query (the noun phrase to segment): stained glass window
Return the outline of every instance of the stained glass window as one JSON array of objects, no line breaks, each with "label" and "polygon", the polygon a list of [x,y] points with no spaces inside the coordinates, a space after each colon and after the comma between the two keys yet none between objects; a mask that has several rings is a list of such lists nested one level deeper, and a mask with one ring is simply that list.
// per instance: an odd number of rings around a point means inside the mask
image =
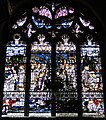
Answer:
[{"label": "stained glass window", "polygon": [[26,70],[26,44],[25,42],[21,40],[21,38],[20,34],[16,33],[17,34],[14,34],[13,38],[14,40],[7,43],[6,55],[5,72],[5,77],[3,93],[4,94],[3,101],[3,107],[2,112],[5,113],[20,113],[24,112],[24,103],[25,91],[26,75],[25,76]]},{"label": "stained glass window", "polygon": [[82,81],[81,79],[82,85],[82,107],[84,116],[94,115],[95,116],[100,116],[98,115],[103,116],[104,114],[104,108],[103,91],[102,74],[101,60],[100,53],[100,45],[96,42],[93,41],[93,37],[90,35],[87,36],[87,41],[82,44],[84,45],[81,45],[81,71]]},{"label": "stained glass window", "polygon": [[[11,28],[9,33],[13,38],[6,45],[5,76],[3,94],[3,103],[2,114],[13,115],[24,113],[24,116],[35,116],[40,115],[40,118],[46,112],[45,116],[50,113],[53,116],[93,116],[97,117],[104,116],[104,108],[105,110],[104,101],[103,87],[102,68],[101,55],[100,46],[100,42],[97,42],[95,38],[99,33],[95,26],[90,19],[76,8],[70,5],[70,7],[66,5],[65,6],[60,3],[52,3],[41,3],[40,5],[34,4],[26,10],[21,15],[16,17],[11,24]],[[63,86],[56,89],[58,83]],[[85,43],[85,36],[87,36]],[[98,41],[100,39],[98,36]]]}]

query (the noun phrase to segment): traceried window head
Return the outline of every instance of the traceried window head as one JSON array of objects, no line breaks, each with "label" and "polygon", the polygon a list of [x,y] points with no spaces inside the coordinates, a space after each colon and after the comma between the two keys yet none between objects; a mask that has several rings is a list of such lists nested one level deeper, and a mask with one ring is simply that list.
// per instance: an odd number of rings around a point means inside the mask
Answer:
[{"label": "traceried window head", "polygon": [[[9,33],[11,40],[7,43],[6,48],[5,76],[3,94],[4,94],[3,101],[3,107],[2,112],[7,114],[7,117],[11,113],[12,115],[18,113],[23,113],[31,115],[44,115],[48,113],[55,114],[56,112],[56,116],[77,116],[81,113],[78,111],[82,111],[82,116],[98,116],[96,117],[104,116],[104,112],[105,108],[104,103],[103,87],[102,68],[100,42],[96,42],[101,38],[97,37],[100,31],[95,26],[92,21],[90,17],[89,17],[77,8],[72,4],[68,5],[64,5],[60,3],[51,2],[53,3],[42,3],[38,5],[34,3],[32,8],[32,5],[20,15],[15,18],[11,24],[11,28]],[[58,82],[63,87],[55,89]],[[55,85],[52,87],[50,86]]]},{"label": "traceried window head", "polygon": [[[69,7],[63,6],[60,7],[60,4],[53,3],[51,4],[47,4],[43,6],[43,5],[38,7],[36,4],[31,10],[33,14],[31,16],[31,21],[29,23],[26,21],[30,21],[28,19],[27,13],[24,13],[22,16],[22,18],[17,19],[15,23],[13,24],[12,28],[14,29],[18,29],[18,27],[20,27],[22,28],[21,32],[24,32],[22,33],[27,34],[27,37],[30,38],[34,35],[32,34],[36,34],[38,28],[42,29],[47,32],[47,33],[52,35],[53,32],[57,34],[58,36],[59,32],[58,31],[62,29],[69,29],[70,32],[76,36],[74,37],[80,38],[82,34],[83,35],[87,29],[93,31],[95,33],[98,31],[95,31],[94,26],[93,26],[91,21],[81,12],[78,13],[77,8],[76,10],[73,6]],[[21,27],[24,26],[25,24],[25,27]],[[50,8],[51,6],[51,10]],[[84,30],[85,28],[86,30]]]}]

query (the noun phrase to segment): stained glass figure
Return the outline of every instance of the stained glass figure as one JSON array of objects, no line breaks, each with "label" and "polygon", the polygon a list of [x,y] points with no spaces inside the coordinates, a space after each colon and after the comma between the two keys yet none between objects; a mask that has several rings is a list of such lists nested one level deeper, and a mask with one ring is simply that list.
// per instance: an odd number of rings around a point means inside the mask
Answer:
[{"label": "stained glass figure", "polygon": [[20,112],[24,112],[24,98],[25,90],[26,74],[25,76],[26,70],[26,43],[23,41],[21,41],[21,35],[17,33],[13,36],[14,41],[11,41],[7,43],[6,55],[5,72],[4,91],[3,89],[4,93],[5,101],[3,104],[3,107],[2,112],[6,114],[11,113],[15,113],[15,112],[19,113]]},{"label": "stained glass figure", "polygon": [[33,30],[32,25],[30,22],[27,26],[27,29],[21,30],[25,33],[27,33],[28,38],[29,38],[33,35],[31,34],[36,32],[36,30]]},{"label": "stained glass figure", "polygon": [[63,43],[62,42],[58,42],[56,46],[56,71],[57,81],[58,81],[64,84],[63,89],[59,90],[59,92],[57,96],[61,96],[59,98],[59,100],[56,96],[56,99],[60,102],[57,102],[57,106],[56,111],[62,113],[60,112],[64,113],[66,112],[73,113],[77,113],[78,107],[76,103],[77,103],[77,82],[76,78],[77,80],[76,69],[76,47],[74,43],[73,42],[69,42],[69,36],[66,34],[65,33],[62,37]]},{"label": "stained glass figure", "polygon": [[[50,97],[50,96],[45,95],[48,94],[49,89],[46,86],[47,82],[50,81],[51,81],[51,47],[49,43],[44,41],[45,40],[45,36],[43,34],[39,34],[37,38],[38,38],[39,42],[35,42],[31,44],[31,78],[30,91],[34,91],[32,92],[30,92],[31,97],[30,98],[30,102],[33,101],[34,103],[30,104],[33,106],[29,106],[32,108],[30,108],[30,112],[39,112],[37,113],[44,112],[50,112],[51,108],[51,106],[47,103],[46,102],[47,98],[49,101]],[[37,95],[40,95],[38,99]],[[43,92],[43,91],[45,91],[44,95]],[[36,91],[36,95],[35,93]]]},{"label": "stained glass figure", "polygon": [[83,101],[82,104],[83,111],[84,115],[88,115],[97,116],[101,115],[102,117],[104,114],[104,108],[103,91],[102,74],[101,60],[100,53],[100,47],[98,43],[94,42],[93,41],[93,37],[90,35],[88,35],[87,38],[87,42],[84,42],[82,46],[81,44],[81,65],[82,81],[81,79],[82,85],[82,96],[83,94],[82,101]]},{"label": "stained glass figure", "polygon": [[78,23],[76,23],[74,27],[74,29],[72,29],[72,33],[75,33],[75,35],[78,39],[83,32],[84,34],[84,31],[83,31]]}]

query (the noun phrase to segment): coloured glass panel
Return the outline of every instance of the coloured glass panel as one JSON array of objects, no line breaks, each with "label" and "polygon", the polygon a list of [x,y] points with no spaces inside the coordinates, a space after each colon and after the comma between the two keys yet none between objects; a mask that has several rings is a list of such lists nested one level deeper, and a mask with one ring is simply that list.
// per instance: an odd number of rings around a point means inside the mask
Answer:
[{"label": "coloured glass panel", "polygon": [[93,37],[89,35],[87,37],[87,42],[84,42],[82,46],[81,44],[81,72],[82,80],[81,78],[82,86],[82,103],[83,113],[84,113],[83,115],[99,116],[103,116],[104,114],[104,102],[103,98],[104,98],[103,94],[103,90],[102,73],[101,61],[100,52],[100,47],[98,43],[94,42],[93,41]]},{"label": "coloured glass panel", "polygon": [[76,47],[74,43],[69,41],[69,36],[66,34],[65,33],[62,37],[63,42],[58,42],[56,46],[56,74],[57,78],[56,76],[56,81],[58,81],[63,84],[63,88],[58,90],[60,91],[56,94],[58,94],[56,98],[56,112],[61,113],[76,113],[78,112],[77,99],[78,101],[77,96],[77,71],[76,66],[77,68],[76,59]]},{"label": "coloured glass panel", "polygon": [[50,105],[51,97],[51,93],[49,92],[43,92],[39,91],[41,92],[30,92],[29,107],[29,112],[32,113],[50,113],[51,111],[51,103]]},{"label": "coloured glass panel", "polygon": [[24,101],[25,91],[26,75],[26,58],[27,60],[26,55],[26,43],[20,40],[21,38],[20,34],[14,34],[13,39],[14,37],[14,41],[11,41],[7,43],[6,56],[5,69],[5,73],[4,90],[3,88],[4,93],[2,94],[4,94],[3,101],[3,107],[2,112],[3,114],[7,114],[7,115],[11,113],[19,113],[24,112]]},{"label": "coloured glass panel", "polygon": [[46,91],[50,91],[49,90],[46,85],[46,84],[48,84],[46,83],[51,81],[51,47],[49,43],[48,42],[44,42],[45,38],[46,37],[42,34],[39,34],[37,38],[38,38],[39,42],[33,42],[31,45],[31,75],[30,92],[30,101],[29,106],[30,104],[30,108],[29,112],[34,113],[32,112],[41,113],[43,112],[44,113],[46,112],[47,113],[51,111],[51,106],[49,102],[46,101],[50,101],[51,97],[49,92]]}]

